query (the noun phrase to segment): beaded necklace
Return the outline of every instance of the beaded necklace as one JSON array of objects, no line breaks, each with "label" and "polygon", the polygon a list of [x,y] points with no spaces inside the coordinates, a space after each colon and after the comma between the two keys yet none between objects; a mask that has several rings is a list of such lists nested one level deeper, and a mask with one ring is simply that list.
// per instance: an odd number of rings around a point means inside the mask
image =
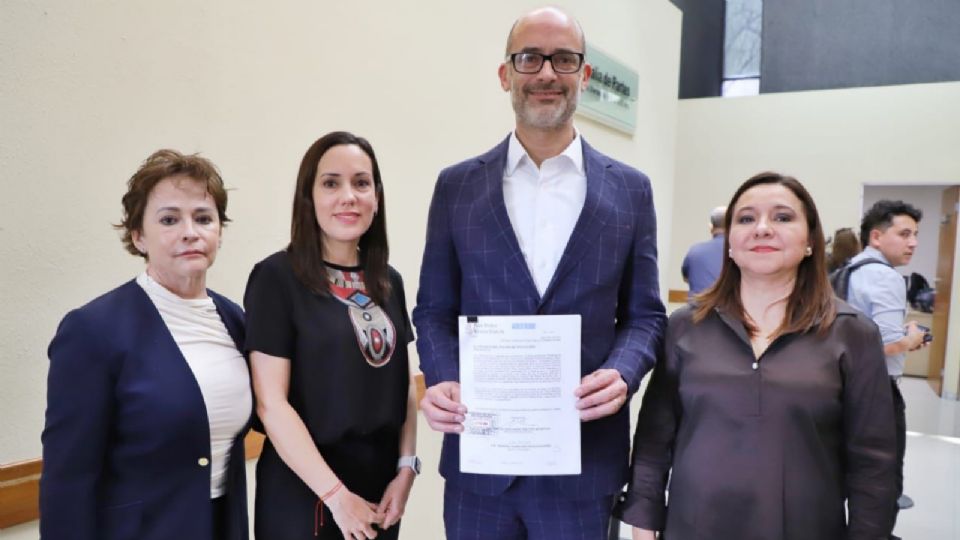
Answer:
[{"label": "beaded necklace", "polygon": [[331,292],[337,299],[347,307],[349,317],[356,334],[358,345],[367,363],[374,367],[382,367],[390,361],[396,345],[396,331],[391,321],[383,309],[372,300],[366,293],[363,272],[336,269],[328,265],[326,269]]}]

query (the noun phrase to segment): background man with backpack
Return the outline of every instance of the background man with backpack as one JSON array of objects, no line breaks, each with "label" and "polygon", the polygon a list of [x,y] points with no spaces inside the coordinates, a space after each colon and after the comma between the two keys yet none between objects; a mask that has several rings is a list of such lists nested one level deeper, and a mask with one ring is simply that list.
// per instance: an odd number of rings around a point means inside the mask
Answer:
[{"label": "background man with backpack", "polygon": [[[900,495],[899,508],[910,508],[914,502],[903,494],[903,464],[906,436],[905,404],[898,386],[904,367],[906,352],[921,348],[925,343],[926,330],[918,326],[916,321],[905,322],[907,307],[906,285],[903,276],[893,268],[909,264],[917,245],[918,225],[923,213],[918,209],[901,201],[880,200],[869,209],[862,219],[860,237],[864,250],[851,259],[847,269],[856,269],[847,273],[848,285],[845,297],[849,304],[867,315],[879,326],[884,345],[887,369],[891,379],[897,435],[898,455],[897,488]],[[835,273],[830,280],[836,285],[840,280]],[[858,264],[871,258],[876,262]]]}]

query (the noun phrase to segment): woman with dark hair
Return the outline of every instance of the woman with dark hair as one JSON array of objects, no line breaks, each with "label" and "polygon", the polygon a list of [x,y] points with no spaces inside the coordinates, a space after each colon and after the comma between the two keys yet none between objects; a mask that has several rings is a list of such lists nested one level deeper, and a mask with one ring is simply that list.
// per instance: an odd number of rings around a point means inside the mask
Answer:
[{"label": "woman with dark hair", "polygon": [[277,540],[313,538],[334,539],[397,538],[400,520],[420,462],[415,455],[416,416],[415,391],[408,369],[407,344],[413,340],[400,275],[388,265],[384,190],[375,154],[367,140],[345,132],[332,132],[317,140],[305,153],[298,174],[289,247],[259,262],[250,275],[245,296],[248,329],[246,347],[250,354],[258,412],[268,435],[258,464],[255,512],[255,536]]},{"label": "woman with dark hair", "polygon": [[[671,540],[759,539],[770,540],[834,540],[887,538],[893,526],[895,444],[890,390],[878,328],[868,319],[834,297],[827,278],[822,227],[812,198],[796,179],[774,173],[760,173],[741,185],[726,208],[726,256],[719,279],[712,287],[670,317],[664,347],[642,405],[634,442],[631,483],[617,510],[623,520],[634,525],[634,537],[650,540],[658,530]],[[669,475],[669,502],[665,497]]]},{"label": "woman with dark hair", "polygon": [[831,251],[828,263],[828,273],[833,271],[843,266],[854,256],[860,253],[861,249],[861,245],[856,233],[851,228],[841,228],[836,231],[831,242]]},{"label": "woman with dark hair", "polygon": [[50,346],[46,420],[43,436],[43,470],[40,481],[40,532],[43,539],[110,540],[245,540],[248,536],[247,501],[243,439],[254,411],[249,372],[243,353],[244,329],[241,307],[206,287],[206,274],[216,258],[226,217],[227,195],[221,176],[209,159],[162,149],[149,156],[129,180],[120,225],[126,251],[145,260],[145,269],[134,279],[65,315]]}]

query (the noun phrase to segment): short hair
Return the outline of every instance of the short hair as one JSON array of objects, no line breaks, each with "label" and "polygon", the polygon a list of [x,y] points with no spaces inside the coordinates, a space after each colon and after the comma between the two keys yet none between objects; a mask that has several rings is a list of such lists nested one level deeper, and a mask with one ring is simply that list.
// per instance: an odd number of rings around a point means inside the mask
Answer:
[{"label": "short hair", "polygon": [[883,232],[891,226],[894,218],[901,215],[909,216],[919,223],[922,218],[922,210],[900,200],[893,200],[883,199],[876,202],[864,215],[861,222],[860,233],[860,241],[863,248],[869,245],[870,234],[872,230],[877,229]]},{"label": "short hair", "polygon": [[724,220],[726,212],[726,207],[718,206],[711,211],[710,218],[711,225],[713,229],[724,229]]},{"label": "short hair", "polygon": [[543,10],[552,10],[563,14],[572,20],[580,35],[582,52],[585,52],[586,46],[585,34],[582,27],[577,19],[565,11],[555,6],[548,6],[546,7],[536,9],[529,12],[514,21],[508,33],[505,49],[505,56],[509,56],[511,52],[513,35],[515,30],[521,21],[527,16],[535,12]]},{"label": "short hair", "polygon": [[817,208],[809,193],[797,179],[774,172],[762,172],[745,181],[737,190],[727,206],[724,222],[725,230],[724,257],[719,277],[713,285],[695,298],[694,322],[699,323],[716,309],[722,310],[743,323],[750,335],[754,335],[758,330],[745,314],[740,295],[741,274],[739,268],[730,256],[726,256],[730,248],[729,234],[734,210],[739,199],[744,193],[755,186],[774,184],[781,185],[788,189],[801,201],[808,229],[808,239],[812,250],[811,255],[803,258],[799,264],[793,290],[788,298],[784,321],[775,331],[775,336],[795,332],[807,332],[816,327],[820,333],[826,332],[836,317],[833,291],[828,279],[826,267],[825,240]]},{"label": "short hair", "polygon": [[171,149],[161,149],[150,155],[127,181],[127,190],[122,198],[123,214],[121,222],[113,227],[122,231],[122,241],[126,251],[134,255],[148,258],[134,245],[133,232],[142,232],[144,215],[151,191],[164,179],[177,176],[185,176],[203,185],[214,201],[218,214],[219,221],[223,226],[231,220],[226,216],[227,200],[227,193],[220,173],[212,162],[196,153],[187,155]]},{"label": "short hair", "polygon": [[294,198],[291,225],[291,239],[287,249],[295,275],[307,288],[320,295],[329,295],[329,283],[323,259],[323,246],[322,231],[317,221],[313,192],[319,161],[330,148],[342,145],[356,145],[370,158],[377,202],[377,209],[370,226],[359,240],[360,266],[364,269],[366,293],[382,306],[391,293],[388,265],[389,253],[386,228],[385,198],[380,170],[373,148],[366,139],[344,131],[335,131],[322,136],[309,147],[301,161]]}]

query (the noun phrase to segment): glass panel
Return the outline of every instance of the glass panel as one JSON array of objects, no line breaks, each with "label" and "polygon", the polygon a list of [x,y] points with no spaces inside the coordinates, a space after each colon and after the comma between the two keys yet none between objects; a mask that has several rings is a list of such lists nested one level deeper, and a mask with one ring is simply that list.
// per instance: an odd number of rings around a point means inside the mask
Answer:
[{"label": "glass panel", "polygon": [[724,57],[724,78],[728,79],[760,76],[761,36],[762,26],[762,0],[726,0],[726,8]]}]

